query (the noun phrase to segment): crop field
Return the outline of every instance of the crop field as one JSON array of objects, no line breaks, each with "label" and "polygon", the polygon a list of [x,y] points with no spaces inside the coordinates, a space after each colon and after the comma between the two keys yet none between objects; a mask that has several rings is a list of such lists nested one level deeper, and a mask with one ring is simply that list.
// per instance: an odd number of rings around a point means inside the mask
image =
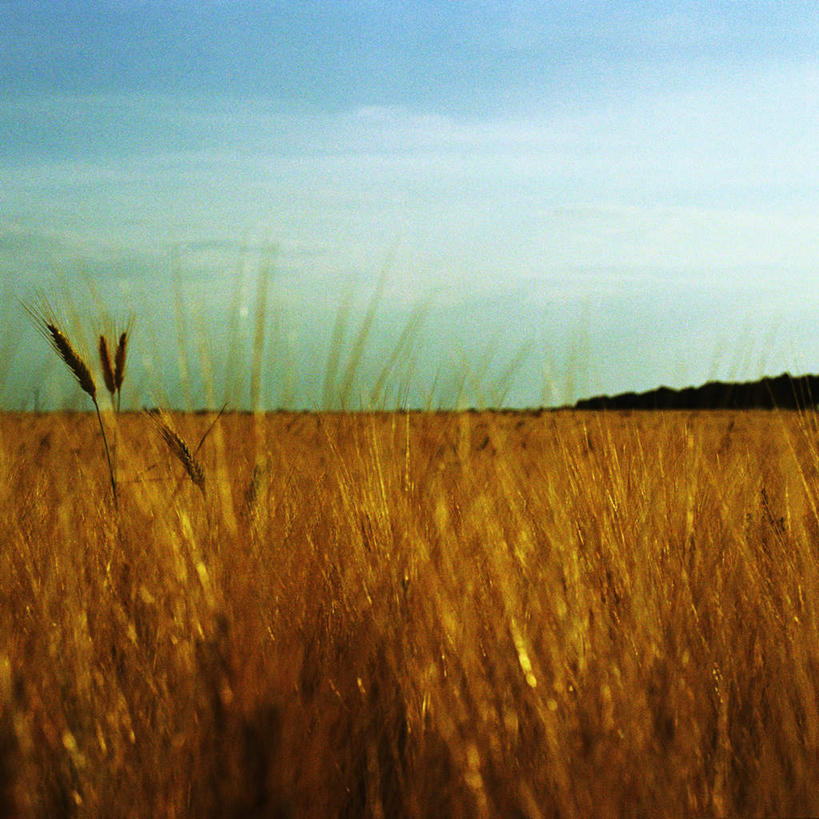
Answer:
[{"label": "crop field", "polygon": [[586,816],[775,815],[819,813],[819,466],[816,419],[812,413],[585,413],[564,411],[521,413],[223,414],[164,416],[201,472],[191,472],[160,426],[145,414],[103,413],[118,493],[116,506],[95,414],[7,414],[0,419],[0,801],[2,816]]}]

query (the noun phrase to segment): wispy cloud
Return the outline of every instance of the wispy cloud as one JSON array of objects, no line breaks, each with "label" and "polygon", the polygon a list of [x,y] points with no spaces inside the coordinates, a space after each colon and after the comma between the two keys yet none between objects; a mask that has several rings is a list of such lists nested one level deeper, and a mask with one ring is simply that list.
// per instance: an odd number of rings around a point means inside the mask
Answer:
[{"label": "wispy cloud", "polygon": [[[819,127],[819,73],[814,65],[760,69],[755,75],[575,112],[515,120],[471,119],[414,113],[398,106],[371,106],[344,113],[301,118],[243,102],[193,106],[186,98],[52,98],[1,104],[4,122],[35,120],[46,130],[71,109],[78,132],[103,131],[111,143],[109,152],[43,152],[0,168],[8,223],[47,234],[78,254],[166,253],[169,248],[275,242],[284,257],[310,255],[312,276],[377,267],[397,241],[396,265],[416,272],[418,281],[470,277],[474,286],[493,288],[521,277],[548,276],[565,267],[689,270],[691,277],[777,266],[795,272],[809,268],[817,257],[819,150],[808,138]],[[213,133],[226,133],[224,144],[192,147],[205,119]],[[155,122],[174,120],[175,136],[152,144]],[[111,135],[125,131],[132,138],[119,148]]]}]

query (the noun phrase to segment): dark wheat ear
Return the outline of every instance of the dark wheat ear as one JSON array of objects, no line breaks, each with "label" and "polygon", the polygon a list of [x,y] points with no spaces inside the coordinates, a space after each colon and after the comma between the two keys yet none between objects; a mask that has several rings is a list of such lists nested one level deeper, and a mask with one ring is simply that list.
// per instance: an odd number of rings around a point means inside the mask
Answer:
[{"label": "dark wheat ear", "polygon": [[128,337],[128,330],[124,330],[120,335],[115,355],[114,376],[114,380],[115,386],[118,391],[121,389],[124,378],[127,351]]},{"label": "dark wheat ear", "polygon": [[65,334],[59,327],[51,309],[47,307],[39,308],[23,305],[33,320],[36,328],[46,339],[71,371],[81,387],[92,399],[96,404],[96,385],[91,370]]},{"label": "dark wheat ear", "polygon": [[75,376],[80,386],[92,399],[96,401],[96,385],[89,367],[71,344],[69,340],[54,323],[46,325],[52,345]]},{"label": "dark wheat ear", "polygon": [[203,468],[185,441],[172,426],[165,413],[160,410],[146,412],[170,450],[183,466],[192,482],[205,494],[205,476]]},{"label": "dark wheat ear", "polygon": [[115,373],[109,352],[107,341],[104,335],[101,334],[99,338],[99,352],[101,367],[106,388],[111,395],[115,394],[116,388]]},{"label": "dark wheat ear", "polygon": [[[90,369],[82,357],[73,346],[59,326],[55,311],[41,294],[38,306],[22,305],[32,318],[37,329],[47,340],[74,375],[82,390],[88,394],[94,405],[102,437],[109,473],[115,507],[118,507],[117,484],[109,446],[96,395],[96,385]],[[100,350],[102,356],[102,339]]]}]

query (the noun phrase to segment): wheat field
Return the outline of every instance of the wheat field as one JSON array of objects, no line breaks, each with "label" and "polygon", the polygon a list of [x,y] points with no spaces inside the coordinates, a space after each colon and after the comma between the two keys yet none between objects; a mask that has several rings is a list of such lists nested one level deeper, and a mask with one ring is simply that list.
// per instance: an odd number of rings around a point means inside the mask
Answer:
[{"label": "wheat field", "polygon": [[[637,816],[818,814],[819,810],[819,465],[816,417],[811,413],[590,413],[554,412],[295,414],[224,414],[196,454],[204,477],[199,487],[145,415],[103,413],[116,467],[118,500],[115,506],[95,414],[5,414],[0,420],[0,816]],[[195,443],[212,426],[215,414],[167,415],[180,440]]]}]

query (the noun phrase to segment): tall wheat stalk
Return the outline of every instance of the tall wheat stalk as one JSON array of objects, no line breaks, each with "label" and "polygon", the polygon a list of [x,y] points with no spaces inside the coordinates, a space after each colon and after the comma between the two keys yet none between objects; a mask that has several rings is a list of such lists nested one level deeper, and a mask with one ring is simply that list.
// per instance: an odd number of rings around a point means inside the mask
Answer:
[{"label": "tall wheat stalk", "polygon": [[41,297],[38,305],[23,305],[34,322],[36,328],[45,338],[73,374],[81,388],[92,400],[96,413],[101,432],[108,466],[114,504],[118,508],[117,484],[109,446],[97,398],[97,388],[92,372],[81,355],[71,343],[68,337],[60,327],[56,312],[45,299]]},{"label": "tall wheat stalk", "polygon": [[101,368],[105,385],[110,395],[117,422],[115,426],[113,450],[113,462],[114,474],[118,476],[119,433],[118,423],[121,406],[121,394],[124,375],[130,327],[131,321],[128,325],[119,335],[119,339],[113,358],[109,351],[109,344],[104,334],[99,334],[98,349]]}]

